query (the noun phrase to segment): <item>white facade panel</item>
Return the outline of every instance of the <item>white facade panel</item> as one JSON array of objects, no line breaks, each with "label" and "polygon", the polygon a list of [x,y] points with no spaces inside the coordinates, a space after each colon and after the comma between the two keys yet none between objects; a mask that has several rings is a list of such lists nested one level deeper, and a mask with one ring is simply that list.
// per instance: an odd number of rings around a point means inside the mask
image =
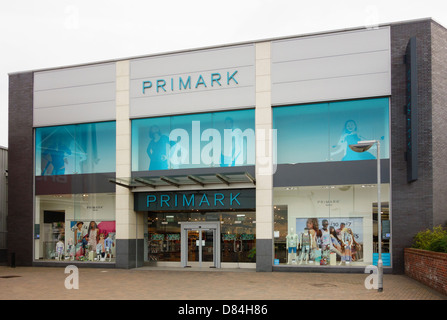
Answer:
[{"label": "white facade panel", "polygon": [[99,102],[76,105],[68,105],[61,107],[54,107],[34,109],[33,121],[35,127],[49,126],[71,124],[110,121],[115,120],[116,110],[115,105],[115,101],[107,102]]},{"label": "white facade panel", "polygon": [[131,79],[142,79],[150,77],[163,77],[188,73],[193,72],[200,72],[224,68],[224,69],[233,68],[237,66],[249,66],[254,64],[254,45],[245,45],[243,46],[226,47],[207,50],[165,55],[131,60]]},{"label": "white facade panel", "polygon": [[115,63],[107,63],[105,64],[89,65],[85,66],[59,69],[48,71],[36,72],[34,76],[34,90],[37,91],[71,87],[83,86],[102,83],[113,82],[115,77]]},{"label": "white facade panel", "polygon": [[8,190],[7,192],[8,184],[7,172],[8,168],[8,150],[0,146],[0,249],[7,249],[7,227],[8,205]]},{"label": "white facade panel", "polygon": [[386,96],[391,94],[391,63],[390,32],[388,28],[355,31],[276,41],[272,42],[272,105],[282,105],[294,103],[301,103],[380,96]]},{"label": "white facade panel", "polygon": [[115,63],[108,63],[38,72],[34,73],[34,117],[33,121],[35,127],[58,125],[72,123],[79,123],[105,121],[115,120],[115,76],[116,70]]},{"label": "white facade panel", "polygon": [[88,104],[115,100],[115,83],[104,83],[100,84],[96,84],[85,86],[70,87],[50,90],[38,91],[34,92],[34,99],[35,109],[54,107],[63,107],[69,105],[73,105]]},{"label": "white facade panel", "polygon": [[312,81],[293,82],[285,83],[275,87],[272,96],[273,104],[282,105],[328,101],[345,100],[388,95],[388,84],[390,81],[389,75],[385,74],[368,74],[366,75],[351,76],[344,78],[332,78],[320,79]]},{"label": "white facade panel", "polygon": [[[253,105],[254,93],[251,93],[252,88],[242,87],[235,88],[202,92],[199,91],[179,94],[177,95],[153,96],[149,98],[135,99],[131,99],[131,118],[172,115],[176,114],[209,112],[231,110],[240,107],[249,106]],[[209,96],[209,99],[204,99],[204,96]]]},{"label": "white facade panel", "polygon": [[227,110],[250,107],[254,107],[255,101],[255,58],[254,45],[245,45],[243,46],[227,47],[216,49],[191,52],[131,60],[130,67],[130,117],[135,118],[188,113]]}]

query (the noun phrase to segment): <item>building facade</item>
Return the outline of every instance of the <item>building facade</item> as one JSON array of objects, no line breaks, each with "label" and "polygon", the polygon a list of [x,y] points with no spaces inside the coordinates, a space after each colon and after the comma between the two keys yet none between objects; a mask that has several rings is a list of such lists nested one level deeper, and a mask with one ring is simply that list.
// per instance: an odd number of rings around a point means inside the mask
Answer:
[{"label": "building facade", "polygon": [[[446,99],[446,29],[429,19],[368,27],[147,56],[75,66],[10,74],[9,90],[9,193],[8,250],[15,255],[17,265],[77,264],[84,266],[131,268],[147,265],[181,267],[254,268],[258,271],[362,272],[366,266],[377,263],[378,246],[381,242],[386,272],[403,273],[403,249],[411,245],[412,237],[422,229],[445,223],[447,176],[443,147],[447,142],[443,133]],[[354,152],[349,146],[365,140],[377,141],[371,149],[362,153]],[[378,226],[378,163],[380,167],[381,235]]]},{"label": "building facade", "polygon": [[7,148],[0,146],[0,263],[4,263],[7,262],[7,207],[8,209],[7,201],[8,195],[7,191],[8,183],[8,165],[7,167],[8,152]]}]

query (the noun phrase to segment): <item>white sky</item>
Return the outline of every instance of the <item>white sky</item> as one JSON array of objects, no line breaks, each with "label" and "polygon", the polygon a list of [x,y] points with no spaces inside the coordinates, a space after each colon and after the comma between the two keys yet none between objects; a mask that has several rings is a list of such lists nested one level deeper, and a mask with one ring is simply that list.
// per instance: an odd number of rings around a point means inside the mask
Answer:
[{"label": "white sky", "polygon": [[354,0],[316,0],[310,1],[294,0],[227,0],[223,1],[205,0],[130,0],[126,1],[110,0],[21,0],[9,1],[4,0],[0,5],[0,145],[8,147],[8,73],[92,62],[209,46],[322,31],[333,30],[430,17],[447,27],[447,0],[382,0],[376,1]]}]

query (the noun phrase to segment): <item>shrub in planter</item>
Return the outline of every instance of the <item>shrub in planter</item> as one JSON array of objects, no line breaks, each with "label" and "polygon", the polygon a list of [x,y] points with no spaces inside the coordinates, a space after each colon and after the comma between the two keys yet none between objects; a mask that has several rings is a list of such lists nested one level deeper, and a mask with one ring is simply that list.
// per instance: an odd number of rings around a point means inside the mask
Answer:
[{"label": "shrub in planter", "polygon": [[444,238],[438,239],[436,240],[431,243],[428,250],[432,251],[437,252],[447,253],[447,236],[442,237]]},{"label": "shrub in planter", "polygon": [[439,251],[443,246],[443,240],[447,242],[447,231],[441,226],[433,227],[433,231],[428,229],[420,232],[415,235],[412,247],[418,249],[436,251],[430,248],[437,248]]}]

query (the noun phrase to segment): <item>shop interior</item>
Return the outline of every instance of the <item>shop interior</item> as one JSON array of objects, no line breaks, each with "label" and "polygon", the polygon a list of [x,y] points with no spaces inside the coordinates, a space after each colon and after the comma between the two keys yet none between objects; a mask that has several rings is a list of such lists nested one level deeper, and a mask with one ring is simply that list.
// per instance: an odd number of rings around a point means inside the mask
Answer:
[{"label": "shop interior", "polygon": [[[325,186],[274,188],[274,265],[315,266],[363,266],[377,263],[378,253],[377,190],[377,185],[352,185],[348,186]],[[382,228],[382,257],[384,266],[390,266],[391,218],[389,207],[389,184],[383,184],[382,192],[381,212]]]},{"label": "shop interior", "polygon": [[[193,223],[208,222],[219,222],[220,228],[220,258],[222,263],[250,263],[255,264],[256,260],[256,230],[255,211],[245,211],[205,212],[196,210],[192,210],[187,212],[162,212],[164,213],[151,212],[147,213],[147,232],[145,235],[145,240],[147,244],[145,247],[145,264],[150,265],[161,265],[165,262],[175,262],[179,263],[181,259],[181,223],[189,222]],[[202,238],[203,249],[201,258],[203,262],[212,260],[214,252],[213,243],[213,233],[209,230],[189,230],[187,240],[188,261],[198,261],[199,257],[199,238]]]}]

